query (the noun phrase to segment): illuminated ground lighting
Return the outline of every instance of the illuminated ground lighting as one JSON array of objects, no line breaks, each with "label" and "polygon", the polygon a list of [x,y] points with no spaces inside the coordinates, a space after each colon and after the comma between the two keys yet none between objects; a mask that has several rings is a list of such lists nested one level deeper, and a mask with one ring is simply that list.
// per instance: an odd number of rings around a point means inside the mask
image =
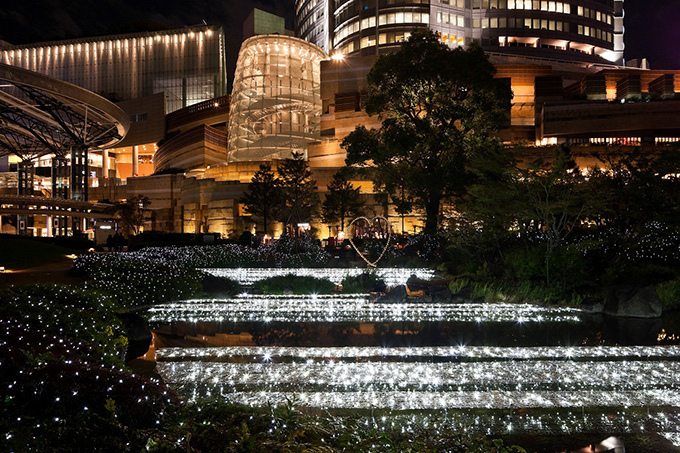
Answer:
[{"label": "illuminated ground lighting", "polygon": [[249,362],[251,358],[254,363],[260,362],[258,358],[266,355],[277,361],[281,360],[368,359],[391,357],[426,358],[446,358],[458,360],[472,359],[499,360],[584,360],[597,359],[618,360],[639,360],[643,358],[647,360],[663,359],[680,361],[680,346],[596,346],[567,348],[550,346],[524,347],[453,346],[411,347],[290,347],[265,346],[233,346],[235,347],[165,348],[157,350],[157,358],[161,361],[178,360],[223,359]]},{"label": "illuminated ground lighting", "polygon": [[181,321],[190,322],[390,322],[433,322],[437,321],[454,322],[512,322],[523,323],[548,321],[555,322],[580,322],[579,310],[564,308],[549,308],[525,304],[493,304],[473,303],[459,304],[437,303],[408,303],[394,304],[373,302],[365,295],[273,296],[254,295],[220,300],[199,299],[173,303],[160,304],[149,309],[150,321],[156,323],[164,323]]},{"label": "illuminated ground lighting", "polygon": [[680,433],[676,432],[660,432],[662,433],[658,433],[661,435],[671,442],[674,446],[679,447],[680,447]]},{"label": "illuminated ground lighting", "polygon": [[[225,277],[235,280],[242,285],[251,285],[256,281],[278,276],[290,275],[301,276],[310,276],[327,279],[339,285],[346,276],[355,276],[368,272],[362,268],[327,268],[323,269],[313,268],[247,268],[233,269],[207,268],[202,270],[218,277]],[[406,284],[407,280],[413,275],[422,280],[428,280],[433,278],[435,274],[433,270],[425,268],[378,268],[371,271],[377,276],[385,281],[386,286]]]},{"label": "illuminated ground lighting", "polygon": [[[643,346],[628,350],[614,349],[612,355],[607,354],[606,348],[595,348],[588,359],[575,360],[550,360],[556,353],[548,348],[534,348],[523,354],[519,348],[511,348],[498,359],[498,349],[486,355],[483,348],[473,348],[479,353],[462,361],[455,360],[431,362],[405,361],[341,361],[329,354],[321,354],[322,360],[316,360],[302,348],[296,348],[300,361],[277,361],[282,348],[224,348],[234,356],[234,362],[193,362],[189,356],[174,362],[161,351],[157,368],[163,379],[192,400],[218,397],[230,402],[260,406],[279,404],[291,400],[306,406],[332,408],[419,410],[468,408],[500,409],[513,407],[522,408],[559,408],[599,406],[604,407],[619,407],[680,406],[680,347],[650,348],[650,356],[664,355],[668,360],[647,360]],[[385,355],[399,357],[404,351],[384,348],[378,358]],[[508,360],[521,355],[525,360]],[[235,356],[244,353],[240,360]]]}]

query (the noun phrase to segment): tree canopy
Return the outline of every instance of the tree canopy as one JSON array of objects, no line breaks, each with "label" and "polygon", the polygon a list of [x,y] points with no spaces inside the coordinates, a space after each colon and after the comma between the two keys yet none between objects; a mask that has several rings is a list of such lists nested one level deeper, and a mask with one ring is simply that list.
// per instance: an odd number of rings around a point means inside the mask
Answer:
[{"label": "tree canopy", "polygon": [[[511,94],[509,86],[494,79],[495,70],[479,46],[473,44],[466,51],[460,48],[452,49],[441,43],[431,30],[415,30],[397,53],[380,56],[367,76],[367,96],[364,107],[369,115],[379,115],[382,120],[382,128],[369,130],[362,126],[358,127],[344,139],[342,145],[347,151],[346,163],[365,169],[379,191],[389,194],[392,199],[404,203],[413,200],[426,214],[425,233],[436,233],[442,200],[463,194],[471,176],[465,168],[470,155],[494,142],[493,133],[500,129],[509,117]],[[403,198],[401,194],[402,184],[406,189]]]},{"label": "tree canopy", "polygon": [[245,211],[254,216],[261,218],[263,222],[264,233],[268,234],[268,223],[277,215],[277,209],[281,202],[281,191],[278,185],[278,180],[273,172],[270,164],[261,164],[258,171],[254,175],[246,191],[240,201],[245,207]]},{"label": "tree canopy", "polygon": [[298,223],[308,222],[315,216],[319,206],[319,200],[316,183],[313,179],[307,163],[302,154],[294,153],[293,157],[280,163],[277,169],[279,176],[279,185],[281,189],[281,200],[280,207],[277,211],[279,220],[286,225],[293,225],[296,237],[298,233]]},{"label": "tree canopy", "polygon": [[145,219],[145,215],[151,203],[149,197],[138,195],[127,199],[125,202],[116,202],[116,210],[122,224],[123,228],[135,235],[141,232]]},{"label": "tree canopy", "polygon": [[354,216],[361,215],[364,204],[360,194],[360,189],[352,184],[341,171],[335,173],[332,181],[328,186],[328,190],[324,201],[322,205],[322,220],[327,223],[331,223],[340,222],[340,229],[344,231],[345,219],[349,216]]}]

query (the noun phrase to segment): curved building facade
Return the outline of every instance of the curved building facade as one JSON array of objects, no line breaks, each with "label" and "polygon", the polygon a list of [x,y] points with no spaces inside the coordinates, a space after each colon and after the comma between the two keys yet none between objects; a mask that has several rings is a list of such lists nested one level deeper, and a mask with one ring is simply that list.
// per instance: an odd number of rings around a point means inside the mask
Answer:
[{"label": "curved building facade", "polygon": [[329,57],[322,49],[301,39],[279,35],[259,35],[248,39],[242,44],[237,63],[231,101],[229,120],[228,162],[273,160],[291,157],[293,152],[305,152],[307,144],[320,138],[320,116],[322,108],[320,94],[320,62]]},{"label": "curved building facade", "polygon": [[227,83],[225,39],[222,27],[212,26],[194,26],[175,30],[126,34],[48,42],[14,46],[8,45],[0,48],[0,62],[20,67],[66,81],[111,98],[124,101],[165,92],[167,113],[207,100],[225,95]]},{"label": "curved building facade", "polygon": [[324,36],[327,51],[348,54],[358,53],[362,55],[374,54],[393,49],[415,28],[428,27],[437,32],[443,42],[452,47],[469,45],[473,40],[479,42],[487,51],[552,59],[619,64],[623,63],[623,0],[361,0],[329,0],[322,13],[314,13],[325,0],[297,0],[297,35],[316,44],[324,44],[317,37]]}]

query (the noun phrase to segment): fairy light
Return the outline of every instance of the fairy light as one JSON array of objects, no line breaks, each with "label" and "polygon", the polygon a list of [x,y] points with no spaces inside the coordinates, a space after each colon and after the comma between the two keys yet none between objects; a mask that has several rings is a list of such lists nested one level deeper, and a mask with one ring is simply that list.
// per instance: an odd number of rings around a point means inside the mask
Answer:
[{"label": "fairy light", "polygon": [[680,346],[594,346],[574,348],[554,347],[501,347],[477,346],[390,347],[287,347],[265,346],[236,346],[232,347],[210,347],[196,348],[174,347],[159,349],[156,354],[158,361],[181,360],[185,361],[209,359],[213,361],[222,359],[243,361],[250,357],[262,357],[266,355],[277,360],[290,359],[296,360],[349,359],[353,360],[364,359],[371,361],[392,357],[407,357],[411,360],[419,359],[444,358],[459,360],[559,360],[605,359],[610,360],[680,360]]},{"label": "fairy light", "polygon": [[580,347],[569,358],[560,347],[511,348],[471,347],[382,348],[322,348],[242,347],[160,350],[157,370],[163,378],[191,400],[218,396],[228,402],[259,406],[295,400],[306,406],[345,409],[435,410],[469,408],[501,409],[511,407],[534,408],[562,408],[590,406],[594,400],[604,407],[680,406],[680,346],[603,347]]},{"label": "fairy light", "polygon": [[193,322],[216,321],[249,322],[395,322],[408,321],[419,322],[434,321],[479,322],[541,322],[545,321],[566,322],[580,322],[580,310],[565,308],[551,308],[525,304],[494,304],[472,303],[467,304],[425,303],[417,302],[396,304],[375,302],[365,295],[270,296],[256,295],[242,295],[231,299],[197,299],[156,305],[148,310],[151,322],[160,323],[183,321]]},{"label": "fairy light", "polygon": [[[225,277],[236,281],[240,284],[248,286],[257,281],[279,276],[291,275],[296,276],[307,276],[312,275],[318,278],[328,279],[338,285],[347,277],[355,277],[367,272],[362,268],[296,268],[250,268],[228,269],[205,268],[201,270],[217,277]],[[413,276],[422,280],[431,280],[435,274],[434,270],[425,268],[378,268],[370,270],[388,286],[393,286],[406,284],[409,278]]]}]

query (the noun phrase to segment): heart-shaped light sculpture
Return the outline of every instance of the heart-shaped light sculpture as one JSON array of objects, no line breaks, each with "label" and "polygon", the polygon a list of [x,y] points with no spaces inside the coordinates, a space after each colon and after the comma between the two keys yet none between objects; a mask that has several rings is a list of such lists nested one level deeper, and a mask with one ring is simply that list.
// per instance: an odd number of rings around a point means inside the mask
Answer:
[{"label": "heart-shaped light sculpture", "polygon": [[[348,228],[350,231],[348,238],[351,245],[360,257],[366,262],[369,267],[376,267],[378,262],[380,261],[388,249],[391,237],[391,226],[387,218],[380,216],[376,216],[372,218],[371,219],[363,216],[353,219]],[[385,223],[385,228],[387,231],[387,241],[384,248],[376,260],[372,262],[358,248],[355,244],[352,239],[351,229],[357,222],[364,221],[367,223],[367,230],[370,236],[374,235],[371,233],[377,232],[376,226],[380,228],[380,222],[382,219]]]}]

